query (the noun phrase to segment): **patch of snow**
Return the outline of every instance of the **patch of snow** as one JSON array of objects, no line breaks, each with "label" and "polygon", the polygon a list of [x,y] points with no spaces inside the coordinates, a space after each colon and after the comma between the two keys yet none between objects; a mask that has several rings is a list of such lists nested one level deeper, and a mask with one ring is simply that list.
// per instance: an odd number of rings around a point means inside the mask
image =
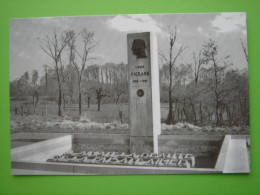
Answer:
[{"label": "patch of snow", "polygon": [[169,125],[163,124],[161,126],[162,131],[166,131],[164,130],[169,131],[174,130],[176,131],[183,130],[196,131],[194,132],[199,131],[201,131],[202,128],[188,123],[182,123],[180,122],[173,125]]}]

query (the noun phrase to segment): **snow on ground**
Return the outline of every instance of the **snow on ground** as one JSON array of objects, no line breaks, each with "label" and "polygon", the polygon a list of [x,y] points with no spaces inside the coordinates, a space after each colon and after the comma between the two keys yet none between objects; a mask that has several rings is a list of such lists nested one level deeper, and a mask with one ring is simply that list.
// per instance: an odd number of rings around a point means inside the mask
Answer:
[{"label": "snow on ground", "polygon": [[[54,132],[77,133],[110,133],[129,134],[129,125],[125,123],[121,124],[120,122],[116,121],[109,123],[100,123],[94,122],[89,119],[85,116],[81,116],[80,118],[73,118],[69,116],[60,117],[54,116],[47,116],[32,115],[26,116],[12,115],[10,124],[12,133],[17,132]],[[171,135],[169,134],[178,135],[201,134],[206,135],[215,134],[213,135],[234,134],[249,134],[249,127],[219,127],[205,126],[201,127],[197,126],[187,123],[177,123],[172,125],[161,124],[162,130],[162,134]]]},{"label": "snow on ground", "polygon": [[204,135],[213,134],[221,134],[219,135],[226,134],[249,134],[249,127],[242,127],[244,126],[238,127],[234,126],[230,127],[224,126],[222,127],[206,126],[201,127],[197,126],[187,123],[177,123],[173,125],[169,125],[163,124],[161,126],[162,130],[162,134],[206,134]]},{"label": "snow on ground", "polygon": [[80,117],[78,120],[76,120],[68,116],[60,117],[49,117],[33,115],[27,116],[20,116],[16,115],[18,116],[13,116],[12,115],[10,124],[12,133],[13,132],[22,131],[33,131],[37,132],[48,131],[53,130],[53,132],[66,132],[77,133],[90,132],[95,131],[102,130],[105,132],[109,133],[110,130],[119,131],[123,131],[121,132],[128,131],[128,128],[129,130],[128,124],[122,124],[116,121],[115,121],[111,123],[98,123],[91,121],[85,116]]}]

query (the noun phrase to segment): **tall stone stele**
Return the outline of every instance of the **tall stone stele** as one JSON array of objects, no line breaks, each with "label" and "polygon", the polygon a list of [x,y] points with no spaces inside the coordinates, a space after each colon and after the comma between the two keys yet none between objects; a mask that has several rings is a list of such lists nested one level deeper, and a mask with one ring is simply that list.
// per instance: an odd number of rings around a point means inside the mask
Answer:
[{"label": "tall stone stele", "polygon": [[145,32],[141,33],[127,34],[128,61],[129,81],[129,108],[130,130],[130,152],[139,154],[146,152],[152,153],[150,152],[158,153],[158,136],[161,132],[160,113],[160,104],[159,81],[158,55],[156,35],[150,32]]}]

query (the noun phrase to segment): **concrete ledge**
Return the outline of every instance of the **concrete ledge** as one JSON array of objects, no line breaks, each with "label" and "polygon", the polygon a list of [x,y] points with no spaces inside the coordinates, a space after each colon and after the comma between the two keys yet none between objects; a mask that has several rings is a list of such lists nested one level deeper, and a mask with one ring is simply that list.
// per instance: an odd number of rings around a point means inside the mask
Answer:
[{"label": "concrete ledge", "polygon": [[223,141],[218,157],[215,167],[216,170],[222,171],[224,170],[225,162],[227,157],[227,153],[229,145],[231,138],[231,136],[230,135],[226,135]]}]

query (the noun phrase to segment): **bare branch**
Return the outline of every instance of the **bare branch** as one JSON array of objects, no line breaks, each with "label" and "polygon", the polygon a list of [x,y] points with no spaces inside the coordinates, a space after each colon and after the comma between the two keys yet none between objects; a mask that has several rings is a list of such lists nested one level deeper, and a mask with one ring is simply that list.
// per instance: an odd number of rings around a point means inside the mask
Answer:
[{"label": "bare branch", "polygon": [[243,39],[240,39],[243,51],[247,62],[248,64],[248,53],[247,48],[244,44],[242,40]]},{"label": "bare branch", "polygon": [[179,82],[180,82],[184,75],[186,75],[186,74],[191,67],[192,66],[188,66],[181,74],[180,76],[174,85],[171,90],[172,93],[173,91]]}]

